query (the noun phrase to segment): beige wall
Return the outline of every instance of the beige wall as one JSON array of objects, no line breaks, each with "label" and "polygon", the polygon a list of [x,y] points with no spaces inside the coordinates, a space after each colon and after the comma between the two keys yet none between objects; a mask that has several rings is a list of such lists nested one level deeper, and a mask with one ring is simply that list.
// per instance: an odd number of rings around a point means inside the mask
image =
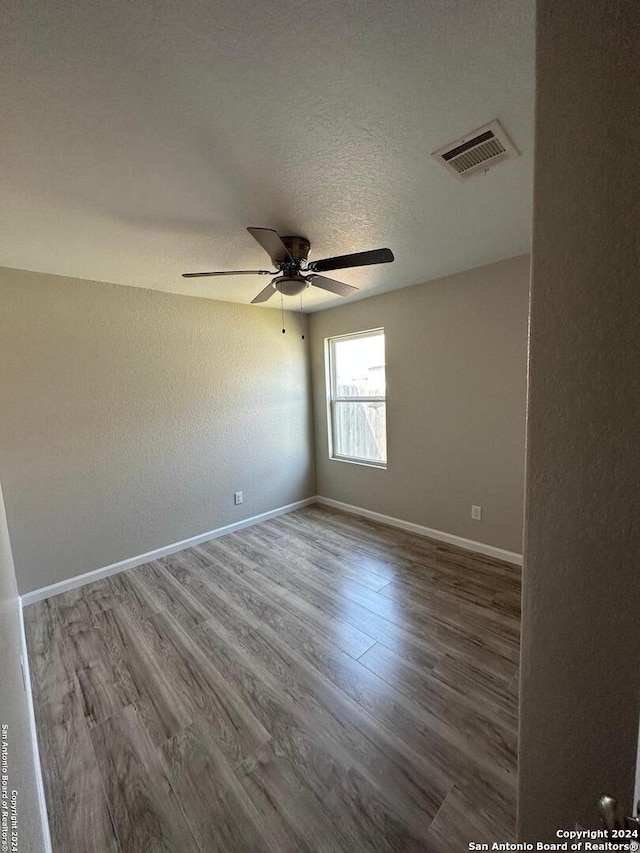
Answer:
[{"label": "beige wall", "polygon": [[[305,319],[295,314],[287,314],[287,335],[281,333],[280,312],[140,289],[4,269],[0,271],[0,467],[20,593],[35,589],[315,494],[309,385],[308,341],[301,340]],[[244,491],[244,505],[233,506],[233,491]]]},{"label": "beige wall", "polygon": [[28,708],[20,664],[21,649],[20,640],[19,603],[14,568],[1,487],[0,489],[0,648],[2,658],[0,696],[0,724],[8,725],[8,789],[18,791],[18,848],[21,853],[40,853],[44,848],[33,758],[33,750],[28,723]]},{"label": "beige wall", "polygon": [[536,148],[531,328],[521,704],[519,822],[522,840],[553,840],[556,828],[596,824],[596,800],[605,792],[620,799],[626,811],[631,809],[638,724],[640,672],[640,288],[637,242],[640,218],[637,172],[630,172],[640,134],[638,43],[640,11],[636,0],[568,0],[538,0]]},{"label": "beige wall", "polygon": [[[514,552],[522,552],[524,437],[529,257],[523,256],[311,315],[311,328],[318,491],[320,495]],[[388,465],[387,471],[328,459],[323,341],[326,337],[384,326],[386,336]],[[470,520],[471,503],[483,506],[482,522]]]}]

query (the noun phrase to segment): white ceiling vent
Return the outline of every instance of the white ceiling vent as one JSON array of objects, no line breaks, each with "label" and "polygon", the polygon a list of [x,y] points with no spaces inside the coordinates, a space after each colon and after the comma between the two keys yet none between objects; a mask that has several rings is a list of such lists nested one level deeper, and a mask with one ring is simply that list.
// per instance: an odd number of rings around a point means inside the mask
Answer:
[{"label": "white ceiling vent", "polygon": [[496,120],[486,125],[432,153],[432,157],[446,169],[459,178],[465,178],[474,173],[488,169],[497,163],[510,157],[520,155],[498,121]]}]

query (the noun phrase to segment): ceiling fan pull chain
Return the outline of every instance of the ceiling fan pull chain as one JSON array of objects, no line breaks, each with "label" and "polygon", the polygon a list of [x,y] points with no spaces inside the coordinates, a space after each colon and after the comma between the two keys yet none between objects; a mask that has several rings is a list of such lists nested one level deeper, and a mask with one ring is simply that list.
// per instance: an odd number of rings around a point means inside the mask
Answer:
[{"label": "ceiling fan pull chain", "polygon": [[284,334],[286,333],[284,317],[283,295],[284,294],[280,293],[281,299],[281,303],[282,325],[282,333]]},{"label": "ceiling fan pull chain", "polygon": [[[300,309],[302,317],[304,324],[303,300],[303,295],[301,291],[300,296]],[[301,336],[301,338],[303,341],[305,337],[304,332]]]}]

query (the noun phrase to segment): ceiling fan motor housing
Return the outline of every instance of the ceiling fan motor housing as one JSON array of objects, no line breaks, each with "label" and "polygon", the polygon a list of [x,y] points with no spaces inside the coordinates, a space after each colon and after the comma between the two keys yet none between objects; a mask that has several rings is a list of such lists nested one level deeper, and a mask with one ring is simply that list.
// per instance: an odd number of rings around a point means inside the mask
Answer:
[{"label": "ceiling fan motor housing", "polygon": [[306,261],[310,250],[310,242],[305,238],[298,236],[282,236],[281,239],[293,259],[297,261]]},{"label": "ceiling fan motor housing", "polygon": [[276,290],[285,296],[295,296],[300,294],[309,286],[309,282],[300,274],[300,267],[307,259],[311,245],[307,239],[299,236],[281,236],[281,240],[294,262],[288,261],[278,264],[282,274],[272,282]]}]

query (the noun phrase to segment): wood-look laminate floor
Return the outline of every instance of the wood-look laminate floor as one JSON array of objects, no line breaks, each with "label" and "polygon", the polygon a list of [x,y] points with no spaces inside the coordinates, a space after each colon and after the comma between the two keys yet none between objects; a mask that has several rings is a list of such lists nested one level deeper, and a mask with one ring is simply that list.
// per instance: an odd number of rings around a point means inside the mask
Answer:
[{"label": "wood-look laminate floor", "polygon": [[320,506],[312,506],[29,606],[25,617],[41,757],[54,853],[283,853],[393,851],[464,852],[469,841],[514,840],[520,585],[518,568]]}]

